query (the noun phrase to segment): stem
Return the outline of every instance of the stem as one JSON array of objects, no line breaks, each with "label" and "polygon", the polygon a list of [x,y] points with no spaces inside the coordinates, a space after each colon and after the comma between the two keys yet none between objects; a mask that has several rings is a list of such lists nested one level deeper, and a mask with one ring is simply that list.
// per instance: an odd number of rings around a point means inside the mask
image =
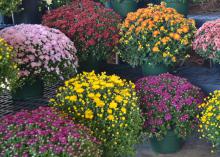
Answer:
[{"label": "stem", "polygon": [[11,11],[12,21],[13,25],[15,25],[14,13],[12,12]]},{"label": "stem", "polygon": [[118,64],[119,64],[119,58],[117,53],[115,54],[116,56],[115,63]]}]

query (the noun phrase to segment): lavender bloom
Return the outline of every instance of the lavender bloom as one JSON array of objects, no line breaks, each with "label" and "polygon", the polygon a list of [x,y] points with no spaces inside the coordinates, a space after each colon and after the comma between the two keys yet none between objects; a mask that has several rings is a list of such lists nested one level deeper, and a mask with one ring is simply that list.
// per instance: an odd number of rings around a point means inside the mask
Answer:
[{"label": "lavender bloom", "polygon": [[65,78],[69,78],[71,73],[73,74],[76,73],[76,69],[78,65],[78,60],[76,54],[76,49],[73,42],[61,32],[58,30],[50,28],[45,26],[39,25],[24,24],[20,24],[15,26],[6,28],[0,31],[0,37],[6,40],[14,49],[16,53],[16,58],[15,60],[17,63],[20,71],[19,72],[20,77],[25,78],[32,76],[40,76],[46,81],[53,84],[52,80],[48,81],[48,77],[62,80]]}]

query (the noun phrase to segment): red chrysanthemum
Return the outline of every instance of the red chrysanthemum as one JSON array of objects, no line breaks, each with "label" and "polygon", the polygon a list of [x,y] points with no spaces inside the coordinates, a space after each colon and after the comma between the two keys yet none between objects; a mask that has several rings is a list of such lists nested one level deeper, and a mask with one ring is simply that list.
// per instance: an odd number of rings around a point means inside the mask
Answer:
[{"label": "red chrysanthemum", "polygon": [[74,41],[76,47],[79,53],[79,57],[84,59],[91,55],[95,56],[98,59],[106,57],[110,53],[112,49],[117,43],[119,38],[117,25],[120,23],[120,16],[116,14],[113,10],[105,8],[99,3],[89,0],[74,0],[71,4],[51,11],[47,13],[47,14],[43,16],[43,24],[51,27],[58,28]]}]

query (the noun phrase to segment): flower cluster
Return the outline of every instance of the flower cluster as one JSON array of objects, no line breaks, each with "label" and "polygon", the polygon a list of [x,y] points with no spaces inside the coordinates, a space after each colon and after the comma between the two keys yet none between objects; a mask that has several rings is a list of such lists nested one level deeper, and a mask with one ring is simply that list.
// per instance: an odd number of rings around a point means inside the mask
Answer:
[{"label": "flower cluster", "polygon": [[187,51],[191,46],[191,40],[193,39],[194,33],[196,29],[194,21],[190,19],[186,19],[183,15],[177,13],[177,11],[171,8],[166,8],[165,4],[161,2],[161,5],[154,5],[150,4],[148,8],[144,8],[128,14],[127,17],[121,26],[120,35],[121,35],[120,44],[120,54],[122,59],[126,61],[133,66],[141,65],[145,63],[161,64],[170,65],[174,65],[177,61],[184,60],[187,55]]},{"label": "flower cluster", "polygon": [[207,139],[212,142],[213,146],[213,148],[218,148],[216,147],[220,146],[220,91],[218,90],[211,94],[210,95],[210,96],[206,98],[204,103],[203,103],[199,106],[202,110],[202,111],[201,115],[198,115],[198,117],[200,121],[199,130],[198,130],[202,135],[202,137]]},{"label": "flower cluster", "polygon": [[0,3],[0,13],[4,14],[2,15],[7,15],[11,16],[12,12],[16,12],[19,11],[19,7],[22,3],[22,0],[1,0]]},{"label": "flower cluster", "polygon": [[194,129],[197,123],[196,116],[199,112],[198,108],[198,104],[201,103],[202,97],[203,99],[203,94],[199,88],[194,86],[185,79],[166,73],[168,74],[162,74],[158,76],[153,76],[142,78],[136,82],[136,87],[137,93],[140,99],[139,100],[143,114],[145,117],[145,122],[144,127],[147,133],[150,137],[155,136],[161,140],[166,134],[168,130],[174,130],[179,137],[184,137]]},{"label": "flower cluster", "polygon": [[214,61],[220,63],[220,24],[220,19],[213,21],[209,21],[205,23],[202,27],[200,27],[195,36],[195,39],[193,43],[193,48],[196,52],[198,54],[203,57],[207,59],[210,59]]},{"label": "flower cluster", "polygon": [[19,74],[21,79],[37,77],[41,77],[46,83],[53,83],[53,81],[57,81],[59,79],[64,80],[62,79],[68,78],[72,75],[76,73],[77,59],[76,54],[75,56],[76,50],[74,44],[71,40],[58,30],[39,25],[22,24],[11,27],[6,28],[0,31],[0,37],[4,38],[10,45],[12,45],[16,53],[16,61],[20,70]]},{"label": "flower cluster", "polygon": [[13,48],[9,45],[8,45],[4,39],[0,38],[0,95],[3,91],[7,90],[11,90],[16,84],[16,80],[18,79],[18,71],[17,66],[13,61],[13,57],[15,57],[15,55],[13,51]]},{"label": "flower cluster", "polygon": [[133,83],[125,81],[114,75],[108,76],[104,73],[97,75],[93,72],[88,73],[84,72],[83,74],[79,74],[75,77],[65,82],[65,86],[59,88],[58,92],[55,99],[51,99],[51,105],[65,113],[71,116],[77,123],[82,124],[89,127],[93,131],[95,136],[103,142],[103,148],[106,152],[110,152],[111,157],[117,157],[117,156],[133,154],[134,150],[133,146],[137,141],[139,133],[141,129],[141,124],[142,120],[141,116],[140,111],[137,105],[137,99],[136,94],[134,90],[135,86]]},{"label": "flower cluster", "polygon": [[70,4],[51,11],[44,15],[43,20],[43,24],[51,27],[60,29],[63,32],[71,39],[73,40],[78,51],[79,51],[78,56],[83,59],[86,59],[87,57],[92,55],[96,57],[97,59],[104,58],[109,55],[112,50],[114,45],[117,43],[119,38],[117,26],[120,21],[120,17],[110,9],[105,8],[99,3],[95,2],[91,0],[75,0]]},{"label": "flower cluster", "polygon": [[14,115],[8,115],[0,119],[0,156],[21,156],[25,157],[32,156],[44,157],[48,156],[61,157],[59,156],[66,157],[70,156],[85,157],[101,157],[102,152],[99,148],[100,142],[95,138],[91,136],[91,131],[84,127],[73,123],[72,121],[66,117],[60,117],[59,115],[60,113],[51,108],[47,107],[42,107],[32,111],[23,111],[19,112]]}]

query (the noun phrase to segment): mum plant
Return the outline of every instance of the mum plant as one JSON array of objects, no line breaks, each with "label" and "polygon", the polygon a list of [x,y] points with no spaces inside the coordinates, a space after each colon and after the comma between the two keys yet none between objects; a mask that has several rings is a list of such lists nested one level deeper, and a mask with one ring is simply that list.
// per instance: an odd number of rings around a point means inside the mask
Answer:
[{"label": "mum plant", "polygon": [[143,114],[145,118],[144,128],[146,133],[149,137],[155,137],[161,140],[167,135],[167,132],[171,130],[175,132],[177,136],[183,138],[185,137],[194,130],[198,123],[196,116],[199,112],[198,105],[202,102],[203,94],[199,88],[193,85],[183,78],[178,77],[168,73],[157,76],[153,76],[147,77],[142,78],[136,82],[136,90],[139,97],[139,101]]},{"label": "mum plant", "polygon": [[0,13],[4,15],[8,15],[11,16],[13,12],[18,12],[20,10],[19,7],[22,3],[22,0],[1,0],[0,3]]},{"label": "mum plant", "polygon": [[206,59],[209,59],[213,61],[214,62],[220,63],[220,19],[212,21],[210,21],[206,22],[202,27],[200,27],[195,36],[195,39],[193,43],[193,48],[196,52],[198,54]]},{"label": "mum plant", "polygon": [[[213,92],[215,93],[210,93],[209,97],[206,98],[204,103],[203,103],[199,106],[202,110],[202,113],[198,115],[199,121],[200,121],[199,130],[198,130],[201,134],[202,138],[204,138],[211,142],[214,150],[220,146],[220,91],[218,90],[217,90]],[[212,151],[213,153],[213,150]]]},{"label": "mum plant", "polygon": [[99,3],[95,2],[91,0],[75,0],[70,4],[51,11],[44,15],[43,20],[43,24],[51,27],[59,29],[67,35],[74,42],[76,47],[78,51],[78,55],[80,58],[85,60],[88,56],[92,56],[99,60],[106,57],[112,53],[113,46],[117,44],[119,38],[117,26],[120,21],[120,17],[110,9],[105,8],[104,6]]},{"label": "mum plant", "polygon": [[52,108],[46,107],[41,107],[37,109],[32,111],[23,111],[19,112],[14,115],[8,115],[0,119],[0,156],[21,156],[26,157],[30,156],[43,157],[51,156],[56,157],[67,157],[71,156],[76,157],[101,157],[100,142],[95,138],[91,135],[91,131],[85,127],[74,123],[67,117],[60,117],[59,115],[60,113]]},{"label": "mum plant", "polygon": [[0,37],[4,38],[9,44],[13,46],[16,53],[15,61],[18,64],[20,81],[29,80],[35,80],[35,78],[40,78],[47,84],[53,84],[54,81],[67,79],[76,73],[77,62],[76,51],[74,44],[71,40],[58,30],[39,25],[22,24],[11,27],[6,28],[0,31]]},{"label": "mum plant", "polygon": [[18,78],[18,71],[17,66],[15,62],[13,62],[13,57],[15,57],[15,53],[13,52],[13,48],[9,45],[7,43],[4,39],[0,38],[0,94],[6,90],[10,90],[13,89],[14,86],[16,86],[16,82]]},{"label": "mum plant", "polygon": [[184,18],[184,16],[180,14],[175,10],[171,8],[166,8],[165,2],[160,5],[155,5],[149,4],[148,8],[139,9],[135,12],[132,12],[127,15],[127,17],[121,26],[120,33],[121,37],[120,42],[120,53],[121,58],[130,64],[130,65],[135,66],[146,64],[163,64],[169,66],[176,64],[176,62],[183,60],[187,55],[187,51],[191,46],[191,42],[193,38],[196,29],[195,24],[193,20]]},{"label": "mum plant", "polygon": [[86,73],[85,71],[83,74],[79,74],[75,77],[65,82],[65,86],[59,88],[55,99],[51,99],[50,104],[54,107],[67,114],[72,117],[77,123],[82,124],[90,128],[94,132],[94,136],[101,140],[103,144],[104,156],[115,157],[121,156],[134,155],[134,150],[133,145],[137,142],[140,131],[141,130],[142,120],[139,108],[137,105],[137,97],[134,89],[135,85],[132,83],[121,79],[117,76],[113,75],[109,76],[104,73],[96,75],[94,72]]}]

